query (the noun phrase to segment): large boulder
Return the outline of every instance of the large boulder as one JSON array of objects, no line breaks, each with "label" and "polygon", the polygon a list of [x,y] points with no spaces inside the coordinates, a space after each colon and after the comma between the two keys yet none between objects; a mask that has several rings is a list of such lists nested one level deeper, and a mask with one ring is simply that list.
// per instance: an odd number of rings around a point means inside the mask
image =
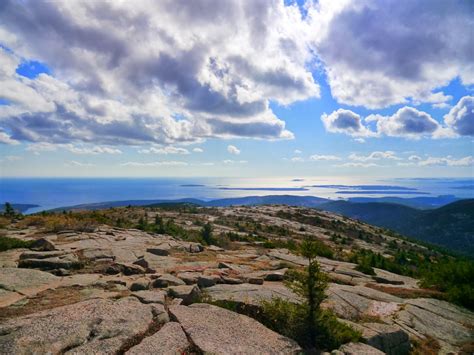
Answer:
[{"label": "large boulder", "polygon": [[170,274],[164,274],[155,280],[152,285],[155,288],[165,288],[171,286],[185,285],[185,282],[178,278]]},{"label": "large boulder", "polygon": [[132,293],[132,296],[134,296],[138,298],[142,303],[147,303],[145,304],[152,303],[165,304],[166,293],[164,291],[158,290],[140,290]]},{"label": "large boulder", "polygon": [[244,315],[238,314],[222,308],[207,304],[194,304],[190,306],[174,306],[170,307],[169,311],[172,317],[179,322],[195,346],[203,353],[222,354],[295,354],[301,351],[297,343],[292,340],[272,331],[253,319]]},{"label": "large boulder", "polygon": [[20,259],[18,266],[20,268],[37,268],[43,270],[66,269],[80,268],[81,264],[78,258],[72,254],[68,254],[60,257],[53,257],[37,259]]},{"label": "large boulder", "polygon": [[168,322],[160,330],[151,336],[144,339],[138,345],[131,348],[126,354],[129,355],[137,355],[154,354],[158,355],[179,354],[184,354],[189,347],[191,346],[188,341],[185,333],[184,333],[180,324],[176,322]]},{"label": "large boulder", "polygon": [[158,256],[168,256],[169,254],[170,247],[166,244],[165,246],[160,246],[146,249],[147,252]]},{"label": "large boulder", "polygon": [[201,296],[201,292],[198,286],[194,285],[181,285],[177,286],[172,286],[168,288],[168,296],[175,298],[182,299],[181,304],[188,305],[193,303],[199,301]]},{"label": "large boulder", "polygon": [[153,306],[140,303],[136,298],[130,297],[115,301],[102,299],[93,299],[66,306],[58,307],[21,318],[12,319],[0,325],[0,353],[4,354],[77,353],[117,353],[131,341],[143,335],[152,324],[155,310]]},{"label": "large boulder", "polygon": [[50,241],[44,238],[40,238],[35,241],[30,245],[30,249],[32,250],[39,251],[55,251],[56,249],[55,245]]}]

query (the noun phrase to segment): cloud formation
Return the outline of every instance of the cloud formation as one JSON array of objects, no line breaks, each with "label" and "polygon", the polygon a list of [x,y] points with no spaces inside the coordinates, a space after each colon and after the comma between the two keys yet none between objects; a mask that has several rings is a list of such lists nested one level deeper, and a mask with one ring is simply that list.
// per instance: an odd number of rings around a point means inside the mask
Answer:
[{"label": "cloud formation", "polygon": [[366,118],[367,122],[375,121],[377,124],[377,132],[388,136],[409,137],[417,138],[431,135],[440,128],[439,123],[431,117],[428,113],[420,111],[411,107],[404,107],[399,109],[396,113],[391,116],[372,115]]},{"label": "cloud formation", "polygon": [[447,125],[451,127],[454,131],[460,135],[465,136],[474,136],[474,96],[465,96],[454,106],[444,118]]},{"label": "cloud formation", "polygon": [[[385,116],[378,114],[373,114],[368,116],[364,119],[358,114],[352,111],[343,109],[339,109],[329,114],[324,113],[321,117],[324,126],[328,132],[346,134],[355,137],[378,137],[384,136],[417,139],[424,137],[439,138],[451,138],[459,136],[470,136],[474,135],[474,97],[470,96],[464,96],[444,117],[444,126],[436,120],[429,114],[412,107],[406,106],[399,109],[392,115]],[[375,131],[369,127],[370,123],[375,123]]]},{"label": "cloud formation", "polygon": [[187,162],[179,161],[157,161],[155,162],[129,162],[121,163],[120,166],[125,167],[150,167],[169,166],[187,166],[188,164]]},{"label": "cloud formation", "polygon": [[375,151],[366,156],[360,155],[354,153],[349,155],[348,159],[355,161],[359,161],[363,162],[377,160],[402,160],[401,158],[397,157],[395,152],[391,151]]},{"label": "cloud formation", "polygon": [[190,154],[188,150],[184,148],[180,147],[168,146],[164,146],[166,147],[151,147],[147,149],[142,149],[138,150],[139,153],[144,154],[158,154],[163,155],[174,154],[178,154],[185,155]]},{"label": "cloud formation", "polygon": [[472,37],[466,29],[473,27],[472,6],[469,1],[420,0],[404,2],[402,6],[398,0],[379,1],[357,0],[336,1],[330,0],[321,0],[308,10],[313,29],[313,42],[319,56],[324,64],[333,97],[341,103],[375,109],[397,104],[424,102],[436,104],[445,103],[450,97],[435,89],[445,86],[452,80],[459,77],[464,85],[474,84],[474,63],[472,59]]},{"label": "cloud formation", "polygon": [[334,133],[343,133],[348,134],[352,136],[361,137],[373,136],[375,134],[362,124],[361,116],[349,110],[339,109],[331,113],[330,115],[324,114],[320,117],[327,131]]},{"label": "cloud formation", "polygon": [[47,152],[56,151],[59,149],[66,150],[74,154],[85,155],[111,154],[122,154],[121,150],[113,147],[101,146],[77,145],[69,144],[54,144],[43,142],[38,143],[31,143],[26,147],[26,151],[29,151],[38,154],[41,152]]},{"label": "cloud formation", "polygon": [[241,152],[236,146],[232,145],[228,145],[227,148],[228,153],[235,155],[239,155]]},{"label": "cloud formation", "polygon": [[[0,94],[9,104],[0,106],[1,125],[10,132],[12,140],[55,143],[86,142],[111,145],[122,144],[171,144],[175,142],[198,142],[210,137],[245,137],[271,139],[292,138],[283,121],[274,115],[269,105],[270,101],[283,105],[319,96],[319,87],[308,68],[313,56],[307,40],[309,24],[303,21],[297,5],[286,6],[280,1],[233,1],[217,2],[204,0],[151,2],[144,0],[130,2],[48,1],[16,1],[5,0],[0,13],[0,50]],[[47,64],[54,74],[42,73],[33,78],[22,77],[15,72],[23,59],[33,58]]]},{"label": "cloud formation", "polygon": [[337,156],[333,155],[322,155],[314,154],[309,157],[309,160],[314,161],[334,161],[341,160],[341,158]]}]

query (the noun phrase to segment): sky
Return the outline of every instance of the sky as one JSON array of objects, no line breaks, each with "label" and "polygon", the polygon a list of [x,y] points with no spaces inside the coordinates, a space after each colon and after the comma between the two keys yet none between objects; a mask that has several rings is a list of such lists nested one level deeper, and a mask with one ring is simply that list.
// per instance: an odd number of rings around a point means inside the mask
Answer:
[{"label": "sky", "polygon": [[0,9],[0,177],[118,176],[245,177],[317,176],[405,177],[474,177],[474,2],[467,0],[304,1],[242,0],[81,1],[3,0]]}]

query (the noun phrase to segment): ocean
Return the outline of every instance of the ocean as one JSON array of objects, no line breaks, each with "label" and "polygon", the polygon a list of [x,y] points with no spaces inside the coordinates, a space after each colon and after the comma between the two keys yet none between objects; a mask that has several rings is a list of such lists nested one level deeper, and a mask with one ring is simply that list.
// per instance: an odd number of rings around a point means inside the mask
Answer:
[{"label": "ocean", "polygon": [[306,195],[334,199],[360,197],[373,197],[392,196],[405,197],[453,195],[459,198],[474,198],[474,178],[417,179],[380,179],[376,180],[333,177],[296,177],[294,178],[260,178],[256,179],[246,178],[0,178],[0,203],[8,202],[12,203],[33,204],[41,206],[27,211],[31,213],[54,208],[90,203],[110,201],[194,198],[205,200],[230,197],[273,195]]}]

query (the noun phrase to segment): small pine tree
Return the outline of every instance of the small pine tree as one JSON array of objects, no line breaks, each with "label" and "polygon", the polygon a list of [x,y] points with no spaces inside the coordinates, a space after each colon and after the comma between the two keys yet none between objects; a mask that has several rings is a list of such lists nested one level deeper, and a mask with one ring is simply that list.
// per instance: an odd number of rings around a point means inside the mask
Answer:
[{"label": "small pine tree", "polygon": [[201,231],[201,236],[204,241],[207,245],[209,245],[213,243],[212,226],[208,221],[203,227]]},{"label": "small pine tree", "polygon": [[146,230],[148,226],[146,221],[144,217],[140,217],[139,221],[138,222],[138,229],[142,230]]},{"label": "small pine tree", "polygon": [[11,218],[15,217],[16,214],[14,209],[10,203],[8,202],[5,203],[4,212],[4,216]]},{"label": "small pine tree", "polygon": [[303,347],[311,353],[316,349],[334,349],[347,342],[357,342],[360,338],[360,334],[348,326],[339,322],[334,314],[320,307],[322,302],[325,298],[325,290],[327,286],[327,277],[321,270],[316,258],[319,253],[320,244],[308,238],[300,245],[300,252],[308,261],[308,266],[302,271],[293,270],[288,272],[287,286],[300,296],[302,303],[293,303],[276,297],[270,301],[262,301],[263,312],[261,321],[267,326],[279,333],[294,339]]},{"label": "small pine tree", "polygon": [[307,238],[301,245],[300,249],[301,255],[305,257],[308,261],[308,267],[302,272],[295,272],[290,275],[290,281],[288,285],[293,291],[304,299],[308,310],[306,322],[308,340],[311,347],[316,346],[318,334],[318,326],[317,322],[320,317],[320,304],[326,297],[324,292],[327,286],[327,278],[322,272],[316,258],[318,254],[318,244]]},{"label": "small pine tree", "polygon": [[154,221],[155,227],[155,231],[159,234],[164,234],[166,233],[165,228],[164,221],[163,223],[163,218],[159,215],[157,214],[155,217],[155,223]]}]

